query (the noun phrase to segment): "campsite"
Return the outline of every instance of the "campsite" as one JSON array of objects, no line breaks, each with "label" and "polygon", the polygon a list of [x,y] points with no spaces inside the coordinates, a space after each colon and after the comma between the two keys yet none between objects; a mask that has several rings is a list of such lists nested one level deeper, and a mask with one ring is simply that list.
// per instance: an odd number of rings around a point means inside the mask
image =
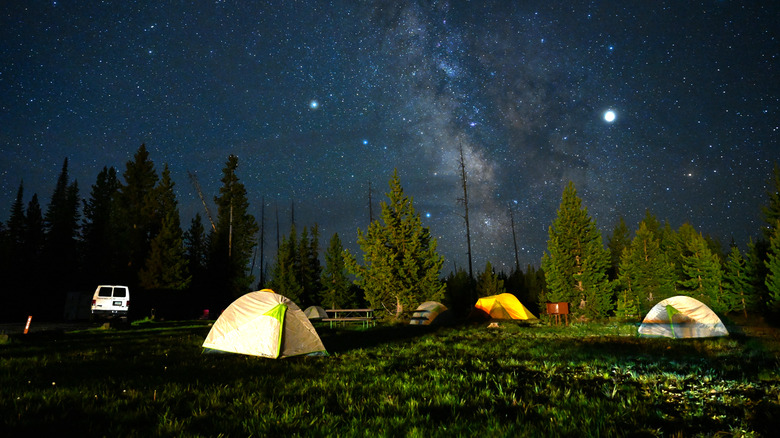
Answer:
[{"label": "campsite", "polygon": [[46,436],[68,431],[84,436],[467,436],[486,434],[509,436],[769,436],[780,415],[780,340],[776,330],[751,321],[727,322],[730,336],[687,339],[638,337],[635,323],[612,322],[562,325],[501,321],[492,328],[484,321],[437,326],[380,323],[368,328],[358,325],[331,328],[322,322],[313,324],[329,354],[272,359],[241,354],[204,354],[202,345],[214,321],[136,322],[132,324],[76,330],[5,334],[0,349],[0,418],[7,436]]}]

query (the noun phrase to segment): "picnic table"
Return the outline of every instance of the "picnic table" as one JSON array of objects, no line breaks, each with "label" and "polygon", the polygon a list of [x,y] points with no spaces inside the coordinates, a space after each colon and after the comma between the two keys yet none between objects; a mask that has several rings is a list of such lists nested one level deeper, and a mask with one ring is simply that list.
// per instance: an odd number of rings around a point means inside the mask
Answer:
[{"label": "picnic table", "polygon": [[327,309],[326,312],[329,317],[321,319],[324,322],[329,322],[331,329],[334,324],[353,322],[358,322],[362,323],[364,327],[375,325],[374,309]]}]

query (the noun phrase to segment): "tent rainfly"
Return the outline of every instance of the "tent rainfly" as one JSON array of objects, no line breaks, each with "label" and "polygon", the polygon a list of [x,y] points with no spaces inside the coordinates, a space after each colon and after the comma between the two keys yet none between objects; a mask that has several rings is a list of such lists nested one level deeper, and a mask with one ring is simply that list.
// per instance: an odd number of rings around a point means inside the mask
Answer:
[{"label": "tent rainfly", "polygon": [[320,353],[327,354],[325,348],[310,321],[295,303],[283,296],[275,293],[268,288],[260,291],[248,293],[234,301],[215,322],[203,344],[204,349],[274,358]]},{"label": "tent rainfly", "polygon": [[473,309],[478,313],[493,319],[510,319],[521,320],[538,319],[512,294],[507,293],[479,298]]},{"label": "tent rainfly", "polygon": [[323,307],[317,306],[310,306],[304,310],[304,313],[308,319],[313,320],[320,320],[328,317],[327,313]]},{"label": "tent rainfly", "polygon": [[686,296],[675,296],[658,302],[648,313],[638,329],[639,336],[658,337],[685,338],[728,336],[728,331],[720,319],[708,306],[693,298]]},{"label": "tent rainfly", "polygon": [[414,312],[409,325],[428,325],[435,324],[441,321],[435,320],[439,317],[446,318],[445,315],[449,312],[446,306],[439,302],[433,301],[426,301],[418,306]]}]

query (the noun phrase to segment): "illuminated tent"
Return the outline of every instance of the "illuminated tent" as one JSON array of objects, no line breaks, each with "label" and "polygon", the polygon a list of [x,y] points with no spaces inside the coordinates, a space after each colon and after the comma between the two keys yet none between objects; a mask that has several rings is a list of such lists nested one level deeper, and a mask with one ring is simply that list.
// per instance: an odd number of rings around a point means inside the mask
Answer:
[{"label": "illuminated tent", "polygon": [[638,330],[639,336],[681,338],[728,336],[728,331],[719,318],[708,306],[693,298],[686,296],[676,296],[664,300],[656,304],[647,314]]},{"label": "illuminated tent", "polygon": [[414,312],[410,324],[413,325],[429,325],[444,322],[443,320],[447,319],[450,311],[442,303],[433,301],[426,301],[418,306]]},{"label": "illuminated tent", "polygon": [[202,346],[207,349],[242,354],[276,358],[317,353],[327,353],[317,333],[309,320],[295,303],[283,296],[275,293],[268,288],[260,291],[248,293],[234,301],[220,316],[214,324]]},{"label": "illuminated tent", "polygon": [[309,306],[304,312],[307,318],[311,320],[319,320],[328,317],[325,309],[319,306]]},{"label": "illuminated tent", "polygon": [[496,295],[479,298],[474,307],[475,313],[484,317],[488,317],[494,319],[507,319],[522,320],[537,319],[513,294],[507,293]]}]

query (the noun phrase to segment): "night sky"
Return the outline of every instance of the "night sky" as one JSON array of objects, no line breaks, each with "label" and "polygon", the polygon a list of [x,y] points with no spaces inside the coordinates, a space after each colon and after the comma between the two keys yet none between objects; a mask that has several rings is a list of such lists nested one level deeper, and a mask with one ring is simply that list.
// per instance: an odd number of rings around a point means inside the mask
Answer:
[{"label": "night sky", "polygon": [[458,150],[463,147],[467,163],[474,268],[482,271],[486,261],[507,270],[515,265],[509,211],[513,211],[521,265],[539,265],[564,187],[571,180],[606,241],[621,215],[633,231],[648,209],[676,229],[686,221],[727,245],[733,237],[743,247],[762,225],[760,206],[768,204],[767,185],[780,152],[778,147],[780,92],[778,73],[780,2],[745,1],[524,1],[419,2],[285,1],[271,2],[237,1],[186,2],[7,1],[0,10],[0,221],[7,221],[19,183],[24,179],[25,205],[36,192],[45,211],[65,157],[85,199],[104,165],[121,171],[144,142],[159,173],[168,162],[176,185],[184,230],[202,206],[186,172],[195,172],[209,200],[217,193],[228,154],[239,156],[238,174],[245,186],[257,220],[265,196],[268,251],[275,247],[275,212],[278,208],[283,235],[288,231],[293,200],[297,227],[320,225],[322,248],[337,231],[346,247],[354,250],[358,226],[365,230],[369,221],[368,184],[373,184],[375,217],[394,168],[446,259],[443,273],[467,264]]}]

